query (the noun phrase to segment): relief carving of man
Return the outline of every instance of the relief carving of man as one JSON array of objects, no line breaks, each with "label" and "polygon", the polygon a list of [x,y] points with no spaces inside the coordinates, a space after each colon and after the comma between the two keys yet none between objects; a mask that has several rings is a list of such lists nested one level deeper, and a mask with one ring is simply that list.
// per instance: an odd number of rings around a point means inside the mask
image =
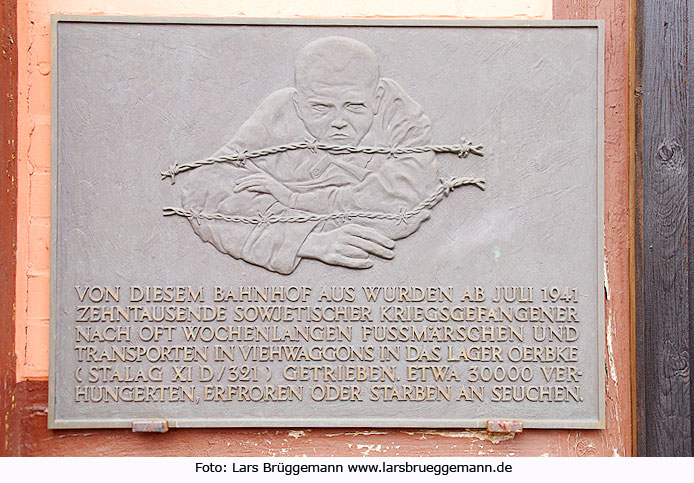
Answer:
[{"label": "relief carving of man", "polygon": [[[311,42],[302,49],[295,63],[294,87],[279,90],[269,95],[229,141],[213,156],[226,156],[306,140],[336,146],[419,146],[431,143],[430,120],[395,81],[380,76],[379,61],[371,49],[359,41],[341,37],[328,37]],[[239,163],[216,163],[191,172],[183,191],[183,208],[200,212],[247,216],[298,215],[359,211],[379,213],[398,213],[416,206],[438,186],[439,180],[434,153],[426,152],[394,156],[361,152],[337,154],[321,150],[304,149],[273,154]],[[223,253],[282,274],[291,273],[304,258],[355,269],[372,267],[374,257],[392,259],[396,240],[409,236],[429,217],[427,210],[403,223],[399,220],[360,217],[356,220],[305,221],[298,223],[228,223],[222,220],[190,220],[195,233]]]}]

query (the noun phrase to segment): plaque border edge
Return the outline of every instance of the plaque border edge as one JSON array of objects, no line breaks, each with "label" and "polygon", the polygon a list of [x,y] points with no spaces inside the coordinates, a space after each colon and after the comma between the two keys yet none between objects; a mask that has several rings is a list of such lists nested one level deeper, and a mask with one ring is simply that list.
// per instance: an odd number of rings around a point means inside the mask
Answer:
[{"label": "plaque border edge", "polygon": [[[605,87],[605,19],[556,20],[430,19],[396,18],[378,19],[368,18],[261,18],[239,17],[94,15],[50,14],[51,90],[50,121],[51,194],[50,225],[49,353],[47,429],[130,428],[135,419],[61,419],[56,417],[55,391],[56,325],[57,314],[56,297],[57,286],[56,249],[58,233],[57,218],[58,178],[57,161],[58,157],[57,102],[58,78],[58,24],[63,23],[151,24],[192,25],[317,26],[391,27],[556,28],[597,28],[597,50],[597,164],[596,168],[597,222],[597,326],[596,334],[598,338],[597,382],[598,410],[597,419],[571,420],[523,420],[523,429],[593,429],[604,430],[606,426],[606,336],[605,299],[607,295],[606,274],[607,270],[605,246],[604,213]],[[350,427],[379,428],[465,428],[474,429],[485,428],[488,417],[482,419],[390,419],[386,421],[364,418],[339,419],[317,418],[282,418],[275,421],[267,418],[245,418],[241,420],[174,418],[167,420],[171,428],[210,428],[214,427],[243,428],[309,427],[338,428]]]}]

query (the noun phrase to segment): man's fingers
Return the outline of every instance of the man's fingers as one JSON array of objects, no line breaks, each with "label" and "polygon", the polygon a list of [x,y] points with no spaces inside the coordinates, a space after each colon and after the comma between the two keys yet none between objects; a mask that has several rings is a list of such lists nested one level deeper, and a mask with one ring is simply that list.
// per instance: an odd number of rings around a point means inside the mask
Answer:
[{"label": "man's fingers", "polygon": [[395,247],[395,243],[389,238],[383,235],[377,231],[371,228],[364,227],[363,232],[360,234],[367,239],[379,244],[389,249],[393,249]]},{"label": "man's fingers", "polygon": [[259,186],[260,187],[251,187],[247,189],[248,192],[259,193],[269,194],[270,193],[269,190]]},{"label": "man's fingers", "polygon": [[348,240],[349,244],[367,252],[382,258],[389,259],[393,258],[394,254],[393,251],[379,244],[372,241],[352,234]]},{"label": "man's fingers", "polygon": [[389,238],[383,235],[377,231],[371,228],[357,225],[350,225],[350,233],[362,239],[369,240],[382,246],[386,248],[391,249],[395,247],[395,243]]},{"label": "man's fingers", "polygon": [[352,258],[342,255],[337,254],[331,262],[331,264],[336,265],[343,266],[348,268],[361,269],[365,269],[373,267],[373,262],[368,259],[360,259]]},{"label": "man's fingers", "polygon": [[352,245],[344,245],[338,248],[340,253],[348,257],[353,258],[365,259],[369,257],[369,254],[365,251]]},{"label": "man's fingers", "polygon": [[265,184],[259,181],[251,180],[242,183],[238,183],[237,185],[233,190],[234,193],[239,192],[245,190],[254,191],[265,190],[261,192],[268,192],[268,189]]}]

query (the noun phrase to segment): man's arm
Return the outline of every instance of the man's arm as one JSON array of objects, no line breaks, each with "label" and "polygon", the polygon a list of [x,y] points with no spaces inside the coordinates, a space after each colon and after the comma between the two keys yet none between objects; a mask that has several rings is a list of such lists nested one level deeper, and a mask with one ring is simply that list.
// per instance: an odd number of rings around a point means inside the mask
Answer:
[{"label": "man's arm", "polygon": [[247,191],[270,194],[281,203],[287,207],[319,214],[357,210],[387,212],[394,212],[410,209],[435,190],[438,182],[437,169],[431,152],[394,160],[385,160],[377,171],[369,173],[360,183],[350,186],[316,188],[308,192],[302,193],[294,192],[281,183],[263,173],[254,173],[237,180],[236,192]]},{"label": "man's arm", "polygon": [[[298,252],[304,241],[316,226],[317,222],[289,223],[248,223],[219,220],[198,219],[189,219],[193,230],[202,240],[211,244],[221,252],[277,272],[286,274],[293,272],[300,260]],[[198,169],[187,179],[182,198],[184,208],[195,213],[218,214],[243,217],[290,216],[301,213],[281,205],[269,195],[248,192],[234,193],[232,189],[235,177],[241,168],[226,164],[219,164]]]}]

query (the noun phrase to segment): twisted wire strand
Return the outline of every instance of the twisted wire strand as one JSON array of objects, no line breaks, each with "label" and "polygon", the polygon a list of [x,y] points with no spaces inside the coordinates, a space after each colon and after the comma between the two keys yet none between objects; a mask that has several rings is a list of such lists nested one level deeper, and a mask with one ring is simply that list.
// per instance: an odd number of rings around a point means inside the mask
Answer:
[{"label": "twisted wire strand", "polygon": [[313,141],[298,142],[262,149],[251,151],[246,150],[226,156],[211,157],[196,161],[180,164],[176,162],[160,173],[162,181],[168,178],[175,184],[175,178],[178,174],[195,169],[202,166],[218,163],[230,163],[243,168],[247,160],[258,158],[290,151],[307,149],[315,153],[318,149],[336,155],[359,153],[370,154],[385,154],[389,157],[397,157],[404,154],[413,154],[429,152],[440,153],[456,153],[460,158],[464,158],[471,154],[483,156],[482,145],[476,145],[462,138],[460,144],[444,145],[430,145],[406,147],[391,146],[386,147],[351,146],[329,145]]},{"label": "twisted wire strand", "polygon": [[458,177],[440,178],[440,184],[434,192],[412,209],[407,211],[403,210],[398,213],[366,212],[360,211],[340,212],[328,214],[306,214],[286,216],[282,215],[266,215],[260,213],[256,216],[244,216],[228,215],[220,213],[207,213],[175,207],[164,207],[163,212],[164,216],[171,216],[175,215],[194,220],[199,224],[203,220],[215,220],[236,223],[259,225],[265,225],[279,223],[294,223],[317,222],[334,220],[347,221],[358,218],[384,220],[397,220],[398,224],[407,223],[409,219],[418,215],[423,211],[434,207],[444,199],[452,190],[465,185],[473,185],[483,190],[485,189],[485,180],[480,178]]}]

